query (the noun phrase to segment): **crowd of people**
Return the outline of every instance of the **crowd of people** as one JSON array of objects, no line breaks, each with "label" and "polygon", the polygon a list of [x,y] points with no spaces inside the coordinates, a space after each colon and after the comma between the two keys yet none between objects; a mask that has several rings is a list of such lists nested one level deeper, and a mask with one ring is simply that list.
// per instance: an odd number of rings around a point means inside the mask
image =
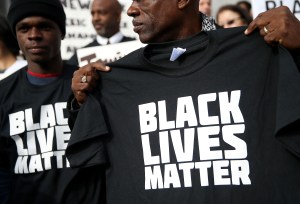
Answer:
[{"label": "crowd of people", "polygon": [[[133,1],[127,11],[140,41],[147,45],[112,63],[94,62],[79,68],[76,53],[66,63],[61,56],[61,43],[66,33],[66,16],[60,0],[13,0],[6,17],[0,17],[0,67],[5,76],[0,82],[0,204],[38,204],[105,203],[109,204],[132,203],[226,203],[230,204],[249,203],[295,204],[300,202],[300,148],[299,144],[300,102],[300,22],[288,8],[283,6],[265,12],[252,19],[251,5],[246,1],[220,7],[216,15],[216,23],[211,21],[211,0],[205,0],[154,0]],[[122,7],[117,0],[93,0],[91,4],[91,20],[97,34],[96,40],[84,47],[96,46],[135,40],[123,35],[120,30],[120,22]]]}]

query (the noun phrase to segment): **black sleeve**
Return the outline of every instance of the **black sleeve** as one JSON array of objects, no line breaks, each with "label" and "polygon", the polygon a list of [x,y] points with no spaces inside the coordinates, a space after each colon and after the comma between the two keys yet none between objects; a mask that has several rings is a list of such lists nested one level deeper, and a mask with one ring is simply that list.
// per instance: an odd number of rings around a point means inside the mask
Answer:
[{"label": "black sleeve", "polygon": [[277,126],[276,132],[277,132],[276,136],[283,145],[291,152],[299,158],[300,158],[300,75],[299,71],[294,63],[289,54],[285,49],[280,49],[280,72],[278,80],[277,105],[276,128]]},{"label": "black sleeve", "polygon": [[86,102],[81,106],[79,111],[71,117],[69,121],[72,127],[71,137],[69,141],[68,145],[66,149],[66,155],[70,163],[71,167],[87,167],[96,165],[107,164],[107,158],[105,146],[105,141],[108,136],[108,131],[102,109],[97,97],[89,95]]},{"label": "black sleeve", "polygon": [[68,119],[68,124],[71,130],[73,130],[74,125],[79,111],[80,107],[75,98],[73,94],[68,98],[67,105],[67,110],[69,114]]}]

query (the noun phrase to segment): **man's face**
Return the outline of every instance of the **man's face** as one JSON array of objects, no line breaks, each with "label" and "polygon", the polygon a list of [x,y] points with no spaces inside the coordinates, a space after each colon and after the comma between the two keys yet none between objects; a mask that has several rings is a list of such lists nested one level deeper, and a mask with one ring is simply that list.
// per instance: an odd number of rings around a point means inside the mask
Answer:
[{"label": "man's face", "polygon": [[60,58],[60,49],[62,34],[57,24],[51,20],[44,17],[36,16],[28,17],[23,19],[16,24],[16,33],[18,41],[20,48],[28,61],[28,62],[41,63],[46,63],[59,56]]},{"label": "man's face", "polygon": [[132,4],[128,9],[127,14],[133,18],[134,32],[138,33],[140,41],[144,43],[154,43],[170,41],[175,40],[179,37],[178,34],[179,22],[177,12],[178,8],[177,5],[177,1],[171,0],[133,0]]},{"label": "man's face", "polygon": [[92,23],[98,35],[109,38],[110,37],[118,32],[119,32],[121,14],[121,10],[118,7],[116,0],[94,0],[92,4],[91,11],[92,19]]}]

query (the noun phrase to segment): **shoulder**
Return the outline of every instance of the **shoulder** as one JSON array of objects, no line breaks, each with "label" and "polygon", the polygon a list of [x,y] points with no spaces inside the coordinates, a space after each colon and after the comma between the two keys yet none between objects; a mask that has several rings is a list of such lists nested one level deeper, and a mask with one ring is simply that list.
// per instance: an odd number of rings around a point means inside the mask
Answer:
[{"label": "shoulder", "polygon": [[95,38],[94,40],[83,47],[82,48],[92,47],[101,45],[97,42],[97,41]]},{"label": "shoulder", "polygon": [[0,100],[1,104],[3,101],[1,101],[6,99],[8,95],[13,95],[13,94],[16,90],[17,89],[23,86],[20,86],[21,81],[22,81],[21,79],[26,77],[26,69],[24,68],[25,69],[21,69],[12,74],[0,81]]},{"label": "shoulder", "polygon": [[237,50],[244,50],[249,52],[248,54],[256,50],[261,51],[269,51],[274,50],[274,47],[268,45],[260,35],[258,30],[254,32],[250,35],[245,36],[244,32],[246,28],[245,26],[241,26],[243,27],[232,28],[222,29],[218,29],[213,31],[209,31],[207,32],[209,36],[210,40],[210,43],[212,43],[216,44],[219,50],[225,50],[223,51],[236,49]]},{"label": "shoulder", "polygon": [[108,64],[108,66],[115,67],[132,68],[139,66],[141,57],[144,50],[144,47],[142,47],[128,54],[122,58],[114,62]]},{"label": "shoulder", "polygon": [[2,80],[10,75],[14,73],[20,69],[26,66],[27,65],[27,61],[26,61],[22,59],[17,59],[19,60],[16,60],[14,64],[7,68],[7,69],[4,73],[0,75],[0,80]]},{"label": "shoulder", "polygon": [[[210,31],[206,31],[210,37],[216,39],[220,42],[229,40],[233,41],[234,40],[239,40],[249,38],[249,37],[244,34],[244,32],[246,28],[245,26],[241,26],[243,27],[228,28],[224,29],[222,28],[215,30]],[[255,31],[250,37],[253,36],[257,36],[257,34]]]},{"label": "shoulder", "polygon": [[20,59],[16,60],[16,61],[13,66],[15,66],[13,67],[17,70],[22,68],[26,66],[27,65],[27,61],[22,59]]},{"label": "shoulder", "polygon": [[27,66],[26,65],[22,67],[18,70],[2,80],[0,80],[0,88],[1,86],[1,89],[4,84],[8,84],[14,81],[20,77],[22,77],[24,74],[24,77],[27,69]]}]

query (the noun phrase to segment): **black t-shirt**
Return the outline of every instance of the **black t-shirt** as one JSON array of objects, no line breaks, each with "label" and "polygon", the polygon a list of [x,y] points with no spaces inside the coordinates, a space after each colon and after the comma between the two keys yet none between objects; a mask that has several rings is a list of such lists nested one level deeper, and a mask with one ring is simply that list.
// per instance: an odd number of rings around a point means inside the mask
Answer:
[{"label": "black t-shirt", "polygon": [[[87,102],[80,109],[67,150],[67,156],[72,166],[87,166],[108,163],[106,170],[107,204],[132,203],[179,203],[202,203],[211,204],[222,203],[227,204],[254,203],[265,204],[300,203],[300,147],[299,138],[300,98],[300,82],[299,73],[289,53],[284,48],[268,46],[257,33],[247,37],[243,33],[245,27],[200,33],[184,40],[146,46],[111,64],[112,72],[102,75],[100,91],[88,98]],[[173,62],[169,61],[172,49],[177,47],[186,48],[186,52]],[[108,161],[103,160],[104,155],[108,155]]]},{"label": "black t-shirt", "polygon": [[71,80],[75,67],[66,65],[63,74],[56,80],[45,86],[39,86],[33,85],[27,80],[26,69],[21,70],[12,75],[0,82],[0,168],[4,170],[9,170],[12,175],[9,203],[15,203],[19,204],[24,203],[33,204],[50,203],[48,204],[100,203],[99,191],[101,190],[101,175],[96,167],[81,169],[71,169],[65,155],[65,151],[70,137],[70,130],[67,123],[68,114],[66,110],[66,102],[71,93]]}]

